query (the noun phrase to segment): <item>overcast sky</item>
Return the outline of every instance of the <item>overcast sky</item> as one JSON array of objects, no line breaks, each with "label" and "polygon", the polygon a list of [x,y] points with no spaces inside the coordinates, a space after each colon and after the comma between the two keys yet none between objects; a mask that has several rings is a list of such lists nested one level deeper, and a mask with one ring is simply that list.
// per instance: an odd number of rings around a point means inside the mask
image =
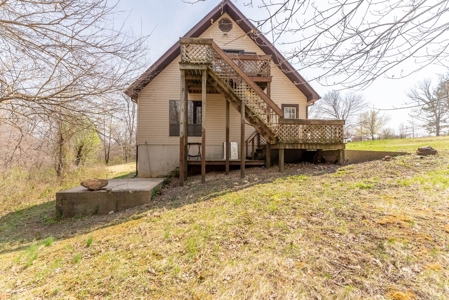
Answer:
[{"label": "overcast sky", "polygon": [[[220,2],[219,0],[209,0],[191,5],[179,0],[122,0],[119,7],[127,13],[126,27],[131,27],[135,34],[151,35],[149,39],[150,54],[151,62],[156,60],[183,35],[189,30]],[[436,81],[438,73],[443,75],[446,71],[443,67],[433,66],[422,70],[404,79],[378,79],[372,85],[361,92],[374,108],[390,108],[403,106],[407,100],[406,91],[413,87],[416,82],[426,78],[432,78]],[[408,110],[399,110],[397,111],[386,111],[392,118],[388,126],[397,131],[401,122],[406,123],[411,119],[408,115]],[[243,5],[249,1],[237,0],[232,2],[250,19],[257,19],[263,12],[256,8],[250,8]],[[313,88],[322,96],[333,87],[325,87],[316,82],[310,82]],[[301,70],[301,75],[306,79],[314,77],[320,70]],[[288,51],[289,49],[276,44],[278,49]],[[335,89],[341,89],[337,85]]]}]

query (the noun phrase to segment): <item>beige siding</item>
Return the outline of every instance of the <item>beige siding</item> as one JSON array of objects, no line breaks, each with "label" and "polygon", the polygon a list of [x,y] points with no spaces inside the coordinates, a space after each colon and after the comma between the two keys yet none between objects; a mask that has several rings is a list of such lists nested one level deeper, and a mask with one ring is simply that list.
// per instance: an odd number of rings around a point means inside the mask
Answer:
[{"label": "beige siding", "polygon": [[[178,57],[149,84],[140,92],[138,102],[138,120],[137,143],[143,145],[178,145],[179,137],[169,137],[169,100],[178,100],[180,96],[180,75],[179,64],[180,58]],[[225,99],[220,95],[207,95],[206,128],[207,132],[206,139],[207,146],[221,146],[225,139]],[[277,67],[273,66],[272,71],[273,79],[271,97],[276,104],[299,104],[300,110],[299,118],[306,118],[306,98]],[[201,37],[213,38],[216,43],[224,49],[239,49],[260,54],[264,54],[260,48],[235,24],[231,32],[225,35],[218,29],[218,19],[210,28],[205,31]],[[240,115],[231,105],[231,128],[230,133],[231,141],[240,141]],[[201,94],[189,94],[189,100],[201,100]],[[189,142],[199,142],[201,137],[189,137]],[[246,132],[247,137],[254,129],[247,125]]]},{"label": "beige siding", "polygon": [[[307,98],[288,78],[282,71],[273,64],[272,71],[272,77],[271,98],[280,108],[282,104],[299,104],[299,118],[306,118],[306,114]],[[223,49],[235,49],[244,50],[247,52],[255,52],[260,55],[265,54],[246,34],[242,29],[235,24],[232,30],[226,36],[218,29],[218,20],[200,36],[204,38],[213,38],[215,42]],[[229,17],[226,13],[223,17]]]}]

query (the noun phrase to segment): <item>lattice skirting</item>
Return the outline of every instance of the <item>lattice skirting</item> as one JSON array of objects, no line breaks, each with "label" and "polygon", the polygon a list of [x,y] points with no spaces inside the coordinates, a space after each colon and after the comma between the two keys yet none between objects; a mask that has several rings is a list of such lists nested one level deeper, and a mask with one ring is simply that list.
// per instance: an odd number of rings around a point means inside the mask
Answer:
[{"label": "lattice skirting", "polygon": [[342,143],[343,139],[343,125],[310,125],[288,124],[279,124],[278,126],[277,135],[281,143],[299,143],[322,144],[331,144]]}]

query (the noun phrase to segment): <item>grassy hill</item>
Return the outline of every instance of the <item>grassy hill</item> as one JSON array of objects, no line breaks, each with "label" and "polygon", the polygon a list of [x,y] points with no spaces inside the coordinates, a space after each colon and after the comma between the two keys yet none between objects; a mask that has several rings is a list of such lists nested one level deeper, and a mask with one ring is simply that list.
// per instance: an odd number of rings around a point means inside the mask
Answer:
[{"label": "grassy hill", "polygon": [[449,295],[449,152],[442,150],[439,156],[420,158],[413,155],[349,166],[297,164],[286,166],[286,172],[280,175],[275,167],[269,169],[251,168],[245,181],[239,180],[239,170],[227,176],[220,174],[208,174],[206,184],[202,185],[199,177],[190,177],[186,186],[178,187],[175,179],[163,188],[152,204],[126,211],[104,216],[93,216],[61,220],[51,218],[54,202],[46,202],[6,213],[0,212],[0,299],[55,298],[102,299],[367,299],[447,299]]},{"label": "grassy hill", "polygon": [[403,151],[411,153],[415,153],[417,148],[425,146],[431,146],[438,150],[449,150],[449,136],[442,136],[440,137],[429,137],[409,139],[395,139],[379,140],[358,142],[348,143],[346,146],[347,149],[352,150],[362,150],[385,151]]}]

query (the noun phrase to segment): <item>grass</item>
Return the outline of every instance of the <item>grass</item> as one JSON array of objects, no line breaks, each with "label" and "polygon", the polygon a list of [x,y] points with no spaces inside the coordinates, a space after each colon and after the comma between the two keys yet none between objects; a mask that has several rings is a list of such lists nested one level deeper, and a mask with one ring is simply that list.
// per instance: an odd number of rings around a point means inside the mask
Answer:
[{"label": "grass", "polygon": [[108,178],[113,178],[117,179],[126,178],[130,178],[135,175],[136,167],[136,163],[134,162],[129,162],[131,163],[122,164],[108,167]]},{"label": "grass", "polygon": [[418,147],[431,146],[435,149],[440,150],[445,150],[449,149],[449,136],[443,136],[439,137],[431,137],[408,139],[392,139],[382,140],[368,141],[348,143],[346,145],[346,149],[351,150],[361,150],[384,151],[403,151],[411,153],[415,153]]},{"label": "grass", "polygon": [[[386,161],[378,161],[341,167],[300,164],[286,166],[285,174],[279,174],[276,169],[248,169],[246,180],[239,180],[239,170],[228,175],[208,174],[206,184],[200,185],[200,177],[190,177],[184,187],[178,187],[176,179],[161,190],[150,205],[106,216],[91,216],[75,220],[58,220],[55,224],[25,223],[38,229],[42,238],[19,225],[15,233],[7,232],[0,249],[0,295],[13,299],[43,298],[160,299],[442,299],[448,298],[449,268],[449,187],[447,182],[449,161],[449,152],[440,151],[440,155],[421,159],[414,156],[405,156]],[[50,246],[45,246],[45,236],[53,236]],[[25,221],[18,216],[18,225]]]},{"label": "grass", "polygon": [[91,246],[93,241],[93,237],[89,237],[87,240],[86,245],[86,247],[90,247]]},{"label": "grass", "polygon": [[135,169],[135,162],[122,165],[107,167],[103,165],[81,167],[74,170],[62,178],[56,177],[54,170],[27,170],[16,168],[0,173],[0,251],[4,250],[2,245],[6,245],[6,242],[19,241],[22,239],[20,235],[20,229],[33,232],[33,239],[43,239],[48,237],[47,233],[43,230],[38,230],[36,224],[43,227],[47,227],[58,224],[62,221],[60,217],[55,214],[55,193],[58,191],[68,189],[79,185],[81,181],[87,178],[124,178],[133,174],[133,166]]}]

